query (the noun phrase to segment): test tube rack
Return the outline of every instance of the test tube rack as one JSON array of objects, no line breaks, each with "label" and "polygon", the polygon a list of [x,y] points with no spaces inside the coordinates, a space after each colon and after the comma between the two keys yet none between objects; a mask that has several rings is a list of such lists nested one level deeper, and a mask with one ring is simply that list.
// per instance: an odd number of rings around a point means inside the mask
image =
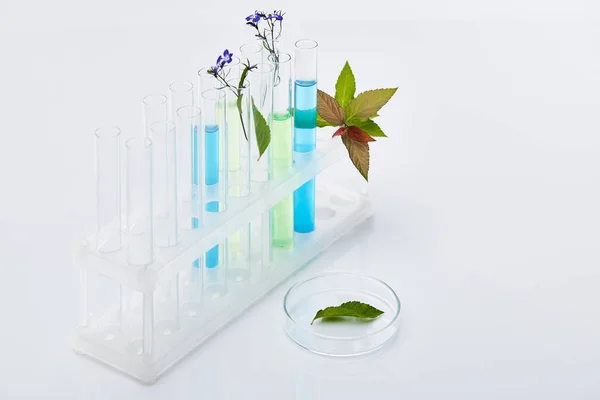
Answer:
[{"label": "test tube rack", "polygon": [[[80,322],[76,332],[75,351],[116,369],[144,383],[151,384],[162,374],[201,345],[206,340],[269,292],[307,264],[337,240],[372,215],[373,211],[367,194],[356,185],[344,186],[337,172],[328,178],[327,172],[349,162],[345,148],[339,139],[318,138],[316,149],[310,156],[295,161],[288,173],[268,182],[253,182],[251,194],[246,197],[228,199],[227,211],[209,214],[200,228],[183,233],[175,246],[156,249],[153,263],[142,267],[128,265],[124,249],[108,253],[96,250],[94,235],[87,235],[75,253],[74,262],[80,273]],[[290,249],[271,248],[270,262],[265,263],[261,257],[253,259],[247,279],[239,281],[227,275],[227,269],[235,266],[226,264],[221,270],[193,266],[208,250],[264,214],[299,187],[316,176],[316,230],[307,234],[295,234],[295,246]],[[216,280],[222,280],[223,290],[216,295],[206,288]],[[354,171],[349,164],[345,171]]]}]

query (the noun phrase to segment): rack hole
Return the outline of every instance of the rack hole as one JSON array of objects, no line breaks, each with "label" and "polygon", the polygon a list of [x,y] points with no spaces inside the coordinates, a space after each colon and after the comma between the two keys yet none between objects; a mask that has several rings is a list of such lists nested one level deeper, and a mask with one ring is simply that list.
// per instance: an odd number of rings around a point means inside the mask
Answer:
[{"label": "rack hole", "polygon": [[351,199],[343,197],[336,195],[332,195],[330,198],[331,203],[341,206],[347,206],[353,203],[353,202]]},{"label": "rack hole", "polygon": [[318,207],[315,211],[315,215],[317,219],[324,220],[330,219],[334,217],[336,213],[333,209],[326,207]]}]

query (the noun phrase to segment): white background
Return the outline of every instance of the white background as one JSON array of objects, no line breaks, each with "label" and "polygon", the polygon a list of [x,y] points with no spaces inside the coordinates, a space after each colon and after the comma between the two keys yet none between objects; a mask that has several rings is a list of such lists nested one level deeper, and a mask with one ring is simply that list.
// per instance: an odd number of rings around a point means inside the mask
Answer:
[{"label": "white background", "polygon": [[[48,1],[0,0],[0,269],[0,399],[353,399],[376,398],[415,399],[600,399],[600,72],[600,11],[597,0],[419,1],[310,1],[258,3],[228,0]],[[378,213],[370,222],[338,244],[294,280],[329,268],[363,271],[389,282],[403,302],[401,333],[390,347],[369,357],[339,360],[315,356],[301,349],[286,337],[281,326],[281,297],[291,281],[279,288],[151,387],[143,386],[71,352],[77,309],[77,274],[71,263],[71,253],[80,236],[92,229],[94,220],[93,129],[104,124],[119,124],[127,138],[139,134],[142,96],[165,89],[174,80],[195,79],[195,70],[212,62],[219,52],[252,40],[252,31],[244,25],[243,18],[257,7],[286,9],[284,50],[291,51],[293,40],[308,37],[320,41],[319,88],[331,92],[344,61],[349,59],[357,77],[359,90],[395,86],[400,88],[378,121],[390,137],[373,144],[370,191]]]}]

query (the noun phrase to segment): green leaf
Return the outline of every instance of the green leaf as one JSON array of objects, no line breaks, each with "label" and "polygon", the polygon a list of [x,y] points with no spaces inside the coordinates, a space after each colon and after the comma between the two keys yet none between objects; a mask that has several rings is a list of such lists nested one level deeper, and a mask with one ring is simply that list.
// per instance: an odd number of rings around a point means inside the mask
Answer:
[{"label": "green leaf", "polygon": [[267,124],[265,119],[255,105],[253,97],[251,97],[252,103],[253,113],[254,119],[256,140],[259,153],[259,159],[264,153],[268,147],[271,139],[271,134],[269,126]]},{"label": "green leaf", "polygon": [[337,100],[328,94],[318,89],[317,94],[317,109],[320,116],[326,121],[334,126],[339,126],[345,124],[345,113],[343,109],[337,101]]},{"label": "green leaf", "polygon": [[341,135],[342,141],[346,147],[350,158],[352,162],[356,168],[365,179],[368,182],[369,162],[369,146],[367,142],[358,142],[353,140],[347,135]]},{"label": "green leaf", "polygon": [[345,109],[346,113],[346,119],[351,120],[355,118],[367,120],[372,117],[387,103],[397,90],[397,88],[392,88],[388,89],[379,89],[366,91],[359,94],[356,98],[351,101]]},{"label": "green leaf", "polygon": [[364,131],[372,137],[387,137],[380,127],[373,121],[369,119],[365,121],[361,121],[357,119],[346,122],[349,125],[353,125],[358,127]]},{"label": "green leaf", "polygon": [[336,90],[335,94],[335,98],[338,102],[343,109],[350,103],[354,96],[356,89],[356,83],[354,75],[347,60],[337,80],[335,87]]},{"label": "green leaf", "polygon": [[349,301],[351,302],[346,302],[338,306],[334,306],[319,310],[316,314],[311,323],[311,325],[318,319],[322,318],[339,317],[353,317],[361,319],[374,319],[384,313],[384,312],[368,304],[357,301]]},{"label": "green leaf", "polygon": [[322,118],[318,112],[317,113],[317,118],[316,123],[317,127],[322,128],[320,127],[325,127],[336,126],[329,123]]}]

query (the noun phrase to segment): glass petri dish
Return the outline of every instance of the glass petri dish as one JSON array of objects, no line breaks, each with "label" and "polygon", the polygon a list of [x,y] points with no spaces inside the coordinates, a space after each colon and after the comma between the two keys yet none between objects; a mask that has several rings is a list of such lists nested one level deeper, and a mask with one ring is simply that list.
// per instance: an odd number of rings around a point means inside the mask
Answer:
[{"label": "glass petri dish", "polygon": [[[353,273],[341,272],[329,272],[306,280],[296,284],[289,289],[284,298],[285,329],[290,338],[303,348],[318,354],[333,356],[353,356],[369,353],[380,348],[394,337],[398,329],[401,304],[393,289],[382,281],[376,278]],[[366,320],[351,318],[340,318],[316,321],[311,325],[312,320],[318,310],[331,306],[336,306],[348,301],[358,301],[369,304],[385,312],[376,319]]]}]

